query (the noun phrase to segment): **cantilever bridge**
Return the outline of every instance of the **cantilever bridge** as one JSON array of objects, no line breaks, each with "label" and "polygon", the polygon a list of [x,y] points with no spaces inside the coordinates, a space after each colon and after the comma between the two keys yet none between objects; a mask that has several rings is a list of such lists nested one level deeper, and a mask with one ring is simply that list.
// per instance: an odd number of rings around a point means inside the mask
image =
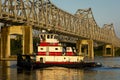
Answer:
[{"label": "cantilever bridge", "polygon": [[[25,35],[24,36],[25,39],[23,48],[24,47],[23,51],[24,53],[28,53],[28,52],[32,53],[31,45],[32,43],[31,37],[27,38],[25,38],[25,37],[33,35],[31,33],[32,28],[33,29],[41,30],[43,29],[49,32],[53,32],[60,35],[60,39],[64,42],[68,42],[75,43],[75,42],[83,39],[86,40],[91,40],[94,42],[102,42],[102,43],[111,45],[115,47],[120,47],[120,39],[116,36],[113,24],[105,24],[101,29],[97,24],[92,13],[91,8],[87,9],[78,9],[74,15],[67,12],[59,8],[48,0],[0,0],[0,22],[5,24],[1,31],[1,45],[2,43],[1,50],[1,54],[5,56],[2,57],[7,57],[9,56],[10,50],[8,46],[10,44],[8,39],[8,34],[21,34],[23,31]],[[24,31],[19,30],[22,28],[23,29],[24,27]],[[4,55],[3,53],[9,54],[8,55]],[[83,45],[84,43],[86,41],[83,41]],[[6,41],[7,41],[9,44],[7,44]],[[6,49],[8,50],[3,50]],[[79,41],[78,43],[80,43]],[[82,41],[81,42],[82,44]],[[89,42],[88,43],[89,45]],[[25,48],[26,47],[28,48]]]}]

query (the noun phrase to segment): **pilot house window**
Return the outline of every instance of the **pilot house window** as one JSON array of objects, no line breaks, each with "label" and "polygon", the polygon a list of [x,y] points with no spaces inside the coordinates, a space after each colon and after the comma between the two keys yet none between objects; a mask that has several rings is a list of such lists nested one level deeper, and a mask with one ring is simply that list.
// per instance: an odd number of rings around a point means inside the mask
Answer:
[{"label": "pilot house window", "polygon": [[50,37],[50,35],[47,35],[48,40]]},{"label": "pilot house window", "polygon": [[58,50],[58,48],[55,48],[55,50]]},{"label": "pilot house window", "polygon": [[42,50],[43,50],[43,48],[39,48]]}]

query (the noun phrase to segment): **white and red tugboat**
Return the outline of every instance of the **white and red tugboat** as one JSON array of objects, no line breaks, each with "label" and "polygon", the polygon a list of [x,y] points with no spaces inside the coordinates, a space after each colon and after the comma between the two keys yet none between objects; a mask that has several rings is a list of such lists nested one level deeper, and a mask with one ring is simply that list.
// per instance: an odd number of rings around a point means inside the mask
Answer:
[{"label": "white and red tugboat", "polygon": [[[26,68],[30,67],[41,68],[55,66],[57,66],[71,68],[78,68],[91,67],[95,67],[100,66],[102,65],[94,62],[84,62],[84,56],[81,56],[77,54],[74,47],[73,48],[71,47],[64,47],[60,44],[62,43],[59,43],[58,39],[56,39],[56,34],[48,34],[44,33],[46,34],[42,34],[38,35],[40,36],[40,43],[38,47],[38,51],[36,55],[18,55],[18,61],[17,65],[21,67],[26,67]],[[31,56],[33,56],[35,60],[33,61],[31,60]],[[25,56],[26,57],[24,60],[22,56]]]},{"label": "white and red tugboat", "polygon": [[41,41],[39,46],[38,47],[38,52],[36,58],[36,63],[40,64],[41,63],[47,64],[48,66],[48,64],[59,65],[60,65],[75,64],[80,62],[84,60],[82,59],[85,57],[81,56],[76,56],[75,51],[75,49],[73,49],[70,47],[66,47],[64,48],[59,42],[56,38],[56,34],[41,34],[40,37]]}]

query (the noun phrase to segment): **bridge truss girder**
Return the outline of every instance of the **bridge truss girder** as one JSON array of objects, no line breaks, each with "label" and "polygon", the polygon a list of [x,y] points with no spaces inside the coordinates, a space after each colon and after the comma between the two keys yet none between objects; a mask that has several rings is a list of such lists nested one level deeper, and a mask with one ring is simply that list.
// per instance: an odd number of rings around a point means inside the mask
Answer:
[{"label": "bridge truss girder", "polygon": [[115,32],[112,24],[108,25],[108,24],[103,26],[105,27],[101,28],[99,27],[96,22],[94,18],[92,13],[91,8],[87,9],[80,9],[73,15],[65,11],[64,11],[57,7],[48,0],[0,0],[0,22],[1,22],[13,25],[13,24],[17,25],[21,24],[26,25],[30,25],[34,28],[38,27],[37,28],[49,30],[59,32],[63,34],[68,34],[66,35],[71,36],[71,33],[73,36],[77,36],[77,38],[81,38],[81,37],[89,39],[96,40],[98,41],[112,44],[117,47],[120,47],[120,40],[115,34]]}]

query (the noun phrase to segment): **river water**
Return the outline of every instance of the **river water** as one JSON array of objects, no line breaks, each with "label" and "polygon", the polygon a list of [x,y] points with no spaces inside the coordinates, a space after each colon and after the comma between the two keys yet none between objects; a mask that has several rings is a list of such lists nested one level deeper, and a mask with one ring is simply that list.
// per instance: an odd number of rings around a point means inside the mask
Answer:
[{"label": "river water", "polygon": [[3,64],[1,65],[0,66],[0,80],[120,80],[120,57],[96,57],[95,60],[97,62],[101,62],[103,65],[103,67],[98,68],[86,69],[82,70],[84,69],[71,69],[60,67],[51,67],[42,69],[30,70],[18,70],[16,65],[16,61],[4,62],[0,62],[0,64]]}]

